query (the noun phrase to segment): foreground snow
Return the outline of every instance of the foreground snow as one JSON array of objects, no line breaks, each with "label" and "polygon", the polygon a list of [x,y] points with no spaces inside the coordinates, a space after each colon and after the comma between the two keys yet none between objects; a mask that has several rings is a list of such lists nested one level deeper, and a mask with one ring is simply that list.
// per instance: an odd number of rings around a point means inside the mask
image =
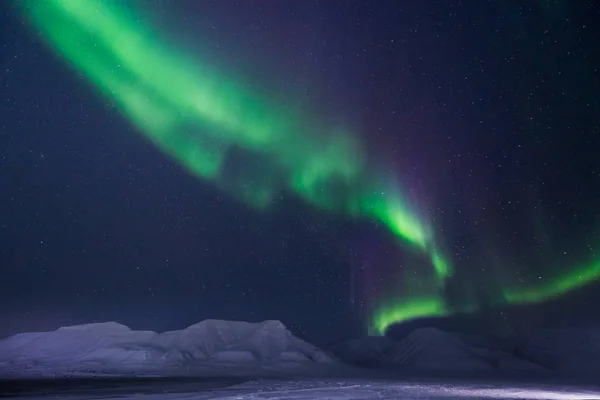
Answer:
[{"label": "foreground snow", "polygon": [[459,383],[404,382],[357,380],[256,380],[222,387],[222,382],[215,382],[212,386],[210,381],[169,384],[166,380],[158,385],[138,386],[133,390],[125,383],[117,387],[100,389],[90,385],[78,388],[74,386],[62,392],[54,391],[19,393],[29,399],[64,398],[75,400],[87,398],[118,399],[164,400],[247,399],[338,399],[342,400],[353,399],[426,399],[431,400],[440,399],[534,399],[557,400],[583,400],[600,399],[600,390],[562,387],[546,385],[497,383]]}]

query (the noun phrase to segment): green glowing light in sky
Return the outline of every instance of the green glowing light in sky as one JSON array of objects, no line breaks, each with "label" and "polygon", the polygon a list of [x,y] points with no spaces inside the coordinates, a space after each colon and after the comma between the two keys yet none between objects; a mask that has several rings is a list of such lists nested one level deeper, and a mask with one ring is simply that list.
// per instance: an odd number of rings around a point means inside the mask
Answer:
[{"label": "green glowing light in sky", "polygon": [[431,255],[431,260],[434,268],[438,276],[442,277],[446,277],[450,276],[452,272],[449,264],[447,260],[437,251],[433,251]]},{"label": "green glowing light in sky", "polygon": [[399,322],[420,318],[429,317],[440,317],[448,315],[445,303],[443,299],[434,296],[422,298],[413,298],[403,301],[392,302],[386,306],[378,310],[374,315],[371,328],[372,333],[378,335],[383,335],[389,326]]},{"label": "green glowing light in sky", "polygon": [[[446,278],[452,275],[452,266],[437,247],[430,228],[401,193],[383,182],[379,172],[367,166],[359,138],[344,130],[327,128],[308,116],[296,113],[276,100],[248,90],[247,85],[231,80],[222,72],[164,41],[128,7],[131,3],[126,1],[62,0],[24,0],[19,3],[46,42],[67,62],[115,106],[140,133],[197,177],[211,182],[247,204],[265,210],[284,192],[291,192],[319,209],[377,221],[403,241],[428,255],[438,285],[427,295],[386,302],[372,314],[372,330],[381,334],[391,324],[413,318],[448,315],[449,311],[440,292]],[[600,278],[600,262],[596,262],[529,288],[510,287],[504,289],[501,302],[512,304],[542,302]],[[240,152],[249,157],[247,162],[237,159]]]},{"label": "green glowing light in sky", "polygon": [[[591,262],[569,270],[563,274],[554,275],[536,285],[513,287],[508,287],[503,290],[502,298],[494,299],[495,306],[543,303],[556,298],[564,294],[594,282],[600,280],[600,261],[595,260]],[[374,311],[370,329],[373,334],[383,335],[391,325],[420,318],[441,317],[459,313],[470,313],[478,311],[478,304],[473,304],[461,309],[449,309],[443,297],[435,291],[431,291],[430,295],[413,298],[409,296],[402,300],[393,301],[388,299],[383,306]]]},{"label": "green glowing light in sky", "polygon": [[516,304],[524,304],[537,303],[549,300],[600,279],[600,261],[595,261],[587,265],[572,269],[564,274],[550,277],[547,281],[531,287],[511,288],[504,291],[505,302]]},{"label": "green glowing light in sky", "polygon": [[[284,191],[291,191],[314,206],[322,209],[375,220],[385,225],[393,234],[431,256],[441,279],[450,273],[449,264],[432,244],[432,236],[427,225],[417,216],[404,197],[377,182],[377,172],[365,165],[361,146],[356,137],[345,131],[326,129],[306,116],[298,115],[273,100],[247,90],[245,86],[228,78],[223,74],[164,41],[139,19],[128,2],[107,2],[87,0],[26,0],[19,3],[47,43],[66,61],[115,104],[120,112],[149,140],[199,178],[211,181],[241,200],[257,208],[265,209]],[[236,166],[232,152],[241,150],[254,157],[248,165]]]}]

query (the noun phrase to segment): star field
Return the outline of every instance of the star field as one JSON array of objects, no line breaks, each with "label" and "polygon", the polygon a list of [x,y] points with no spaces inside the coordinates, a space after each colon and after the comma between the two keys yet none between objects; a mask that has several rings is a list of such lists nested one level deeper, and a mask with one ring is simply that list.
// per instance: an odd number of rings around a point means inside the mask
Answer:
[{"label": "star field", "polygon": [[[9,323],[0,335],[90,321],[116,320],[136,328],[160,330],[178,328],[206,318],[251,320],[280,319],[298,334],[318,343],[367,332],[381,333],[392,324],[421,317],[461,318],[463,313],[490,318],[503,327],[564,323],[599,323],[586,309],[597,301],[600,182],[600,120],[597,10],[591,2],[527,2],[517,5],[470,1],[381,2],[366,5],[362,2],[132,2],[130,11],[114,2],[71,1],[71,8],[33,2],[3,5],[0,77],[3,96],[0,112],[0,206],[0,266],[0,312]],[[124,42],[125,32],[141,36],[143,42]]]}]

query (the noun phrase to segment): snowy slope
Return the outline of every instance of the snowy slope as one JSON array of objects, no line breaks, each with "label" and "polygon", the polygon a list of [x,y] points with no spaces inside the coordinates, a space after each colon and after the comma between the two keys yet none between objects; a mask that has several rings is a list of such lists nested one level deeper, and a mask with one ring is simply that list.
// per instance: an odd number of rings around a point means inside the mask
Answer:
[{"label": "snowy slope", "polygon": [[531,336],[520,345],[517,352],[523,357],[546,367],[567,374],[592,374],[600,377],[600,331],[596,330],[571,328],[556,328],[543,330]]},{"label": "snowy slope", "polygon": [[422,328],[414,331],[402,340],[390,351],[385,354],[382,360],[385,365],[395,365],[404,369],[423,371],[481,372],[491,370],[491,366],[483,359],[479,357],[463,343],[449,334],[434,328]]},{"label": "snowy slope", "polygon": [[436,372],[450,374],[479,373],[488,373],[502,371],[517,371],[538,372],[544,370],[539,366],[498,350],[466,344],[457,337],[449,333],[433,328],[422,328],[414,331],[402,340],[398,341],[383,337],[372,337],[350,341],[336,346],[331,350],[339,359],[350,364],[365,367],[373,367],[402,370],[407,372],[422,373]]},{"label": "snowy slope", "polygon": [[294,361],[329,362],[333,360],[319,349],[293,336],[280,321],[267,321],[260,323],[252,323],[232,321],[206,320],[182,330],[167,332],[159,335],[152,340],[153,343],[171,351],[175,357],[190,360],[217,359],[225,360]]},{"label": "snowy slope", "polygon": [[293,336],[280,321],[267,321],[260,323],[252,323],[231,321],[205,320],[182,330],[160,333],[145,331],[134,331],[123,325],[113,322],[65,327],[49,332],[19,334],[0,341],[0,375],[22,374],[27,371],[31,374],[79,375],[84,373],[101,374],[125,374],[130,373],[175,374],[196,369],[220,371],[253,366],[292,366],[334,363],[333,359],[319,349]]},{"label": "snowy slope", "polygon": [[330,350],[337,358],[346,363],[362,367],[370,368],[387,367],[381,363],[386,353],[392,351],[397,342],[387,337],[370,336],[340,343],[332,347]]},{"label": "snowy slope", "polygon": [[468,347],[458,340],[444,332],[433,328],[422,328],[414,331],[400,341],[396,341],[386,338],[367,338],[349,342],[338,346],[331,351],[343,361],[364,366],[374,366],[382,368],[391,368],[413,372],[450,371],[454,372],[475,371],[487,371],[491,369],[489,364],[470,351]]}]

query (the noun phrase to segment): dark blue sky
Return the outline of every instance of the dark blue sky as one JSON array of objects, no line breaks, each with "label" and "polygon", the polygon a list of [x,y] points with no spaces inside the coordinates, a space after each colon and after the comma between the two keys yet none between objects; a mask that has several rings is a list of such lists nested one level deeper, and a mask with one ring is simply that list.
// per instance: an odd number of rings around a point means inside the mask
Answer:
[{"label": "dark blue sky", "polygon": [[[493,289],[494,277],[505,272],[549,276],[557,272],[551,265],[574,265],[589,258],[600,244],[600,101],[599,11],[590,1],[558,2],[556,7],[545,7],[541,1],[504,2],[486,1],[204,1],[146,1],[145,13],[173,40],[214,59],[214,63],[233,74],[242,73],[260,88],[299,104],[328,123],[346,125],[357,131],[367,144],[369,155],[403,177],[404,183],[419,193],[456,266],[460,291],[469,285]],[[365,332],[365,311],[354,302],[351,267],[376,251],[381,233],[375,226],[359,226],[317,212],[288,200],[268,214],[255,213],[183,171],[151,146],[81,79],[49,52],[8,1],[0,10],[0,271],[0,336],[25,330],[52,329],[65,324],[114,319],[135,328],[162,330],[179,328],[206,318],[251,320],[280,319],[299,335],[320,343]],[[549,306],[537,306],[538,326],[575,315],[575,322],[597,319],[591,312],[573,312],[600,300],[595,290],[589,288]]]}]

